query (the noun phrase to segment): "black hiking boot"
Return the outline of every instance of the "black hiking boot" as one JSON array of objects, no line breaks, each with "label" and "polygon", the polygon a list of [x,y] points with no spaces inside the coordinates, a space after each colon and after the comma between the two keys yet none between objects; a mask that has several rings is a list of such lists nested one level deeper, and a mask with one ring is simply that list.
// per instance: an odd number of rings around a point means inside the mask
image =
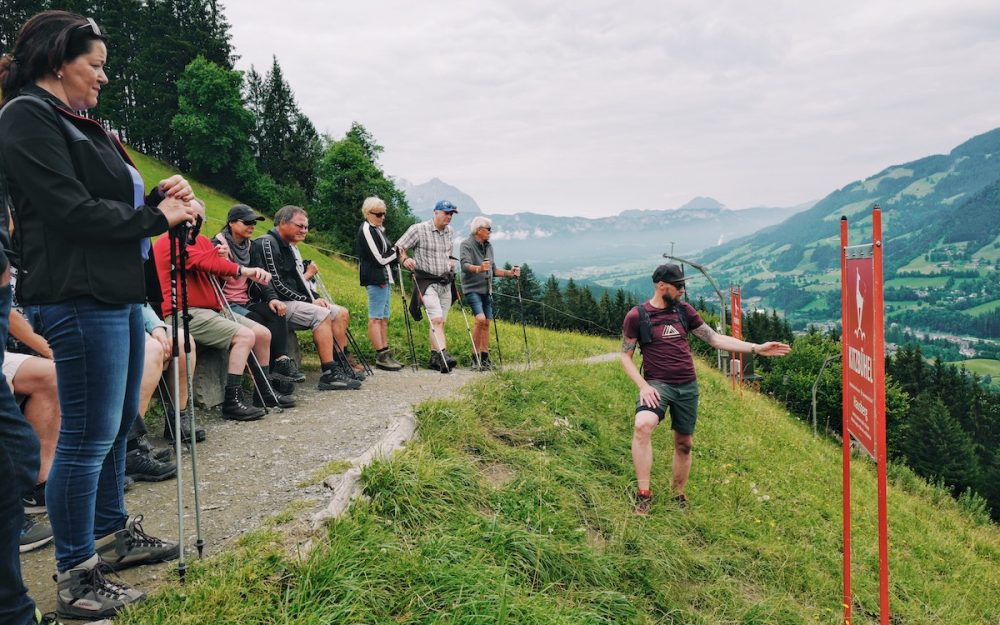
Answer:
[{"label": "black hiking boot", "polygon": [[[172,450],[168,448],[156,448],[144,434],[135,440],[138,449],[142,451],[155,460],[163,462],[170,460],[172,457]],[[204,436],[202,432],[202,438],[197,440],[203,440]]]},{"label": "black hiking boot", "polygon": [[494,366],[491,360],[488,352],[482,352],[479,354],[480,360],[480,370],[485,372],[494,370]]},{"label": "black hiking boot", "polygon": [[137,481],[159,482],[171,478],[176,474],[176,464],[172,462],[161,462],[140,449],[136,449],[127,453],[125,463],[126,474]]},{"label": "black hiking boot", "polygon": [[458,364],[456,359],[449,353],[447,349],[443,349],[442,351],[446,362],[449,369],[454,369]]},{"label": "black hiking boot", "polygon": [[305,381],[305,375],[299,371],[294,361],[290,358],[283,358],[274,361],[270,369],[271,375],[280,379],[296,383],[300,383]]},{"label": "black hiking boot", "polygon": [[[180,412],[181,428],[181,438],[184,443],[191,443],[190,419],[185,411]],[[164,438],[171,442],[175,442],[174,429],[174,416],[172,413],[164,417]],[[205,440],[206,435],[204,429],[196,426],[195,430],[196,442],[201,442]]]},{"label": "black hiking boot", "polygon": [[[259,392],[255,392],[253,398],[253,405],[259,407],[266,405],[268,407],[292,408],[296,405],[295,400],[290,397],[275,390],[273,394],[265,387],[258,387]],[[263,393],[264,399],[263,403],[261,402],[260,393]]]},{"label": "black hiking boot", "polygon": [[272,373],[268,376],[268,380],[270,383],[272,388],[278,393],[282,395],[291,395],[295,389],[295,384]]},{"label": "black hiking boot", "polygon": [[450,373],[451,368],[447,366],[439,351],[432,351],[428,364],[428,368],[445,374]]},{"label": "black hiking boot", "polygon": [[335,363],[332,368],[324,372],[319,381],[318,386],[318,390],[355,390],[361,388],[361,382],[355,379],[352,373],[349,373],[340,363]]},{"label": "black hiking boot", "polygon": [[238,421],[250,421],[259,419],[264,416],[265,412],[262,408],[246,405],[242,387],[238,385],[225,386],[225,397],[222,406],[222,416],[226,419]]}]

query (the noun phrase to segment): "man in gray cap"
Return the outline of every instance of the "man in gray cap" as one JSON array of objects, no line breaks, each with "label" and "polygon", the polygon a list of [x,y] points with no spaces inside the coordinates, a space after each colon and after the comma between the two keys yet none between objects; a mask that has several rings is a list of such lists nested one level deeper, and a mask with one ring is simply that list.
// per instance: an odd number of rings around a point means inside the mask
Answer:
[{"label": "man in gray cap", "polygon": [[[453,215],[459,211],[450,201],[442,200],[435,205],[432,219],[412,225],[396,242],[401,264],[414,275],[414,284],[432,325],[430,336],[431,347],[430,368],[446,373],[452,370],[457,364],[446,349],[444,323],[452,301],[455,273],[455,261],[452,255],[454,250],[454,234],[450,225]],[[407,254],[408,249],[412,253],[412,257]]]},{"label": "man in gray cap", "polygon": [[[635,509],[636,514],[648,514],[652,499],[650,476],[652,465],[652,433],[669,411],[674,438],[674,450],[672,468],[672,486],[675,501],[682,508],[688,506],[685,488],[691,468],[691,456],[699,396],[694,364],[687,338],[689,332],[716,349],[767,356],[783,356],[790,351],[790,346],[777,342],[754,344],[716,333],[700,317],[694,308],[682,300],[686,281],[682,268],[672,263],[658,266],[653,274],[654,292],[651,299],[631,309],[624,319],[621,365],[640,391],[636,405],[632,449],[633,462],[638,482]],[[643,371],[641,375],[632,358],[637,345],[641,348]]]}]

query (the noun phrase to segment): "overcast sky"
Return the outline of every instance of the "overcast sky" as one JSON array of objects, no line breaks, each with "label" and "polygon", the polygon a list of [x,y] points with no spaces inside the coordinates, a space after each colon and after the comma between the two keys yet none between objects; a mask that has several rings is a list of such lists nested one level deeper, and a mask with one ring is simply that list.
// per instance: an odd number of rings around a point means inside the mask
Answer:
[{"label": "overcast sky", "polygon": [[340,138],[355,119],[365,125],[385,148],[381,163],[387,173],[419,184],[435,176],[473,196],[487,214],[531,211],[560,215],[602,216],[628,209],[676,208],[695,196],[712,196],[730,208],[788,206],[814,199],[891,165],[950,150],[966,139],[1000,126],[1000,6],[996,0],[800,1],[574,0],[450,1],[228,0],[225,4],[240,68],[267,71],[275,54],[301,106],[320,131]]}]

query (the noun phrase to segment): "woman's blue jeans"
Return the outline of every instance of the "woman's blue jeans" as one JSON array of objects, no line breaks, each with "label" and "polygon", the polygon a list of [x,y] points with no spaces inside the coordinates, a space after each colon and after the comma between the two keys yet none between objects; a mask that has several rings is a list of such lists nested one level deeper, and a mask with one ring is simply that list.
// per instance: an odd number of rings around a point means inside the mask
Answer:
[{"label": "woman's blue jeans", "polygon": [[89,297],[81,297],[56,304],[31,306],[28,311],[33,326],[50,343],[56,364],[59,399],[62,417],[58,443],[46,487],[46,503],[54,537],[58,571],[68,570],[95,555],[95,539],[122,529],[127,521],[123,487],[127,434],[137,415],[144,358],[145,335],[140,304],[114,305],[103,303]]}]

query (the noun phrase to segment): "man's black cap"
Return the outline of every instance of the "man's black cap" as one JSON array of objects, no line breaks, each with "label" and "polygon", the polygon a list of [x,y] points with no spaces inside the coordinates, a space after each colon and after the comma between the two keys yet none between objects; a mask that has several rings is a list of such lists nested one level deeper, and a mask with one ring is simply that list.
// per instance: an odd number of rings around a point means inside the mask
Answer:
[{"label": "man's black cap", "polygon": [[654,283],[663,282],[673,283],[686,281],[681,267],[675,264],[664,264],[657,267],[653,273],[652,280]]},{"label": "man's black cap", "polygon": [[250,207],[244,204],[236,204],[229,210],[227,218],[227,223],[239,220],[240,221],[255,221],[259,222],[265,220],[265,218],[257,213]]}]

